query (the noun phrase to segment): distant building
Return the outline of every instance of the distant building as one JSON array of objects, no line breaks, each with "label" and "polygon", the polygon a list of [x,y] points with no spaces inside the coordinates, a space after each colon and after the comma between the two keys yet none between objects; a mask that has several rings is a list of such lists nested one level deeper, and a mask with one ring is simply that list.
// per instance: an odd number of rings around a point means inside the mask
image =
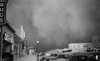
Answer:
[{"label": "distant building", "polygon": [[92,41],[94,48],[98,49],[99,51],[100,49],[100,36],[98,35],[96,35],[92,37]]},{"label": "distant building", "polygon": [[93,44],[91,43],[71,43],[68,45],[69,49],[72,49],[72,52],[86,52],[90,49],[91,51],[93,47]]}]

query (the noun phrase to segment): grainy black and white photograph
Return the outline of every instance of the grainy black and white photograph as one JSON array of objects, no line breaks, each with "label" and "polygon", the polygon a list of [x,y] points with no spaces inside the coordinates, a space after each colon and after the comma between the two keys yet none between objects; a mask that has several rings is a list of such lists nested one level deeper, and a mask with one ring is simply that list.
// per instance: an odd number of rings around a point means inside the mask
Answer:
[{"label": "grainy black and white photograph", "polygon": [[0,0],[0,61],[100,61],[100,0]]}]

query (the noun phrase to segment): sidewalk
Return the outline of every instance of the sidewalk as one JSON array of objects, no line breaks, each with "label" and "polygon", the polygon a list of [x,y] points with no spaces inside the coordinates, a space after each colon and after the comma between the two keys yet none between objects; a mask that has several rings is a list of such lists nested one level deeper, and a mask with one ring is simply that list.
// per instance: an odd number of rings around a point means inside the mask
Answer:
[{"label": "sidewalk", "polygon": [[13,61],[37,61],[37,57],[33,55],[28,55],[26,56],[25,56],[15,60]]}]

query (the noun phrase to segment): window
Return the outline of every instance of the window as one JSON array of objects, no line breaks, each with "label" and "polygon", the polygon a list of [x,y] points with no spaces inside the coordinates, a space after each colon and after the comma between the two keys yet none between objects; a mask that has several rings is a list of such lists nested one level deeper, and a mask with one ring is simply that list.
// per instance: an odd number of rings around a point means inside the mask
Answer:
[{"label": "window", "polygon": [[79,44],[78,47],[79,48],[80,48]]},{"label": "window", "polygon": [[72,47],[75,48],[75,46]]}]

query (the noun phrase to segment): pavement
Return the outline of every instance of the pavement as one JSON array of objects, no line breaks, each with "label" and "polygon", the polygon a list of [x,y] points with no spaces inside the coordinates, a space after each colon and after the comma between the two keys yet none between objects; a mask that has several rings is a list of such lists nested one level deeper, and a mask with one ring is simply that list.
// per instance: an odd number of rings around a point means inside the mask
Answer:
[{"label": "pavement", "polygon": [[13,61],[37,61],[37,57],[34,55],[28,55],[26,56],[25,56],[15,60]]},{"label": "pavement", "polygon": [[[25,56],[15,60],[13,61],[37,61],[37,57],[34,55],[28,55],[26,56]],[[68,61],[70,60],[62,59],[59,59],[55,60],[52,61]],[[38,58],[40,59],[40,57]],[[39,61],[40,61],[41,60],[39,60]]]}]

